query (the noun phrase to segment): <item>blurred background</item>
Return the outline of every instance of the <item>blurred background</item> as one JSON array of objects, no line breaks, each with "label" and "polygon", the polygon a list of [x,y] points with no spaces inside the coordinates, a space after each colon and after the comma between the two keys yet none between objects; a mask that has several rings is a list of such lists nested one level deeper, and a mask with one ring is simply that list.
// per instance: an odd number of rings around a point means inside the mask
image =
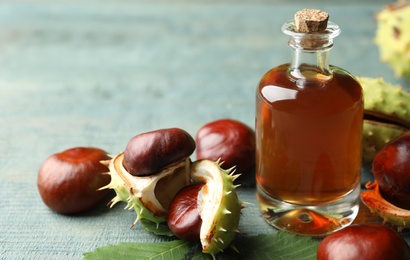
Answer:
[{"label": "blurred background", "polygon": [[[24,129],[25,124],[34,124],[32,131],[67,145],[73,145],[79,142],[91,144],[112,135],[116,136],[108,148],[120,149],[114,145],[126,141],[131,133],[174,124],[193,132],[197,131],[198,125],[220,117],[235,117],[253,126],[253,98],[256,85],[263,74],[269,69],[290,60],[290,49],[287,45],[287,38],[280,30],[281,24],[292,18],[296,11],[305,7],[322,9],[330,13],[331,20],[339,24],[343,33],[335,39],[335,45],[330,57],[330,63],[346,69],[355,75],[375,77],[380,76],[393,83],[398,81],[391,69],[379,61],[379,55],[373,40],[376,28],[375,13],[390,1],[284,1],[280,0],[234,1],[226,0],[216,1],[1,1],[0,6],[0,88],[3,104],[14,111],[2,111],[4,120],[13,120],[6,125],[13,128],[6,133],[13,136]],[[77,139],[68,144],[66,136],[78,132]],[[53,116],[53,122],[48,121]]]}]

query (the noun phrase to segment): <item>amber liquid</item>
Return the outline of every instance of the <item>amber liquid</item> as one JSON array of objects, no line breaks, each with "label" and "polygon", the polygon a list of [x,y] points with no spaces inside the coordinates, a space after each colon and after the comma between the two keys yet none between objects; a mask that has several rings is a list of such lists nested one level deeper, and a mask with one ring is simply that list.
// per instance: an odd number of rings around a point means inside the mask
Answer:
[{"label": "amber liquid", "polygon": [[318,74],[312,73],[304,80],[297,81],[290,79],[287,75],[288,63],[271,70],[264,75],[260,82],[256,97],[256,125],[257,155],[256,178],[259,189],[274,199],[297,205],[321,205],[342,199],[358,185],[361,168],[361,146],[363,107],[361,87],[353,77],[345,71],[339,68],[331,66],[333,73],[332,80],[322,80]]}]

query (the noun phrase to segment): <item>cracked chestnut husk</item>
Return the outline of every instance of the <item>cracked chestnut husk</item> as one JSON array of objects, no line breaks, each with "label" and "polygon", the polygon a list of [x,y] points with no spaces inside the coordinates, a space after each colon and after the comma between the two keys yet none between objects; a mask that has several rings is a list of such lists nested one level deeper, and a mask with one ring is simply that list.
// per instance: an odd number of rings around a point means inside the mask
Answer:
[{"label": "cracked chestnut husk", "polygon": [[193,184],[184,188],[176,195],[171,203],[170,211],[168,217],[168,226],[179,238],[193,242],[200,240],[202,247],[202,251],[213,256],[230,245],[237,232],[240,218],[240,212],[243,206],[239,201],[233,182],[240,175],[234,175],[234,169],[225,170],[221,168],[221,163],[208,160],[199,160],[193,163],[192,170],[192,176]]},{"label": "cracked chestnut husk", "polygon": [[[221,168],[222,163],[208,160],[199,160],[192,163],[189,157],[195,149],[195,143],[191,136],[182,129],[172,129],[163,129],[141,134],[131,139],[125,151],[102,163],[109,166],[111,182],[100,189],[115,189],[116,195],[110,202],[111,207],[118,202],[122,201],[127,203],[126,208],[136,211],[137,217],[133,224],[134,225],[140,220],[156,223],[158,228],[160,224],[167,222],[168,225],[180,224],[184,227],[189,227],[181,232],[189,232],[187,237],[176,232],[182,238],[195,241],[200,240],[202,251],[215,257],[217,253],[229,246],[237,233],[242,205],[239,200],[233,182],[240,174],[234,175],[234,168],[226,169]],[[170,212],[170,210],[180,210],[191,205],[178,195],[179,191],[191,185],[200,185],[200,189],[196,190],[197,194],[190,197],[193,202],[196,198],[198,215],[201,223],[194,221],[190,223],[181,223],[182,219],[178,219],[178,212]],[[190,228],[196,225],[196,231],[194,235],[189,234]],[[172,202],[174,198],[181,205],[176,205]],[[147,147],[149,151],[139,151]],[[131,158],[131,162],[126,162],[126,158]],[[163,167],[164,160],[169,164]],[[133,175],[126,169],[132,169]],[[139,173],[139,169],[143,169],[143,173]],[[169,220],[175,216],[175,221]],[[158,158],[163,158],[156,163]],[[180,151],[181,147],[185,150]]]},{"label": "cracked chestnut husk", "polygon": [[127,144],[125,151],[115,156],[110,160],[102,162],[109,167],[109,173],[111,177],[111,182],[100,189],[114,189],[117,195],[110,201],[110,207],[121,201],[128,203],[125,208],[136,211],[137,217],[133,224],[134,225],[141,219],[148,220],[158,224],[165,222],[169,205],[171,200],[180,189],[191,183],[190,173],[191,161],[189,157],[195,149],[195,143],[192,137],[184,130],[177,128],[169,128],[144,133],[134,136]]},{"label": "cracked chestnut husk", "polygon": [[399,230],[410,227],[410,131],[407,131],[389,142],[375,157],[373,161],[372,170],[374,177],[374,183],[369,182],[365,185],[368,190],[361,194],[362,201],[372,212],[376,213],[383,218],[384,222],[388,222],[398,227]]},{"label": "cracked chestnut husk", "polygon": [[239,173],[235,175],[234,167],[226,170],[221,167],[223,163],[206,160],[199,160],[192,163],[191,173],[192,183],[203,185],[198,193],[197,199],[199,214],[202,222],[200,227],[199,238],[202,248],[202,252],[212,255],[214,259],[217,253],[222,251],[229,246],[238,232],[238,228],[240,217],[240,212],[243,207],[241,202],[239,201],[236,189],[239,185],[234,185],[234,181],[239,177]]},{"label": "cracked chestnut husk", "polygon": [[350,259],[373,260],[381,260],[388,259],[403,260],[410,259],[410,248],[404,239],[391,228],[381,225],[352,225],[338,231],[326,237],[320,243],[317,252],[317,260],[343,260]]},{"label": "cracked chestnut husk", "polygon": [[365,187],[370,190],[362,192],[361,197],[363,202],[369,209],[373,213],[379,215],[383,219],[384,223],[389,223],[397,227],[400,232],[402,229],[410,227],[410,211],[398,207],[388,201],[382,197],[379,186],[377,182],[372,183],[368,182]]},{"label": "cracked chestnut husk", "polygon": [[400,85],[393,85],[380,78],[373,78],[359,77],[358,80],[363,88],[364,98],[364,116],[362,144],[363,144],[363,162],[367,163],[371,163],[376,154],[390,141],[402,133],[410,129],[410,93],[406,92]]}]

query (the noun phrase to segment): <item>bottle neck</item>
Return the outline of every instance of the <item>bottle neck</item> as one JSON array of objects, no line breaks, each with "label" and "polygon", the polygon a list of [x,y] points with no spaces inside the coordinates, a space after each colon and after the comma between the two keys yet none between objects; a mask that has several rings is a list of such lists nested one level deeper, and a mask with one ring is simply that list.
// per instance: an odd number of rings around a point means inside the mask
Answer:
[{"label": "bottle neck", "polygon": [[282,26],[282,30],[286,35],[290,36],[289,45],[292,49],[292,60],[287,73],[288,77],[300,87],[323,85],[331,80],[333,76],[329,64],[329,53],[333,45],[333,39],[340,34],[340,28],[335,24],[329,21],[327,29],[323,32],[313,33],[300,33],[295,31],[295,25],[294,21],[289,21]]},{"label": "bottle neck", "polygon": [[332,72],[329,65],[329,52],[330,48],[325,48],[318,50],[308,50],[301,48],[297,48],[293,47],[292,54],[292,58],[291,63],[288,70],[288,77],[293,81],[299,81],[303,80],[310,81],[318,81],[324,83],[329,82],[332,78]]}]

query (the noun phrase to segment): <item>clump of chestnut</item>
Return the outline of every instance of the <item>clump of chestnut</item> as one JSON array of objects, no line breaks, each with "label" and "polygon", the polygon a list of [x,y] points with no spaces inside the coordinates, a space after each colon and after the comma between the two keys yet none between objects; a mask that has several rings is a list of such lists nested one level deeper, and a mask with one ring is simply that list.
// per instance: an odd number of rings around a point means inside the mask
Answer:
[{"label": "clump of chestnut", "polygon": [[192,162],[190,158],[196,147],[194,139],[184,130],[177,128],[168,128],[140,134],[130,139],[124,151],[102,163],[108,166],[111,179],[110,183],[100,189],[113,189],[117,194],[110,202],[111,206],[119,202],[126,202],[128,209],[135,211],[137,217],[133,224],[134,225],[141,219],[143,226],[161,225],[165,222],[173,234],[182,239],[193,241],[200,241],[203,252],[213,256],[228,246],[234,238],[237,232],[242,205],[239,200],[233,182],[239,176],[234,174],[234,169],[224,169],[221,162],[203,159]]},{"label": "clump of chestnut", "polygon": [[410,227],[410,131],[407,131],[390,141],[378,152],[373,161],[372,170],[374,177],[374,183],[369,182],[365,185],[369,190],[362,193],[361,196],[363,202],[371,211],[377,213],[385,221],[397,226],[399,230]]},{"label": "clump of chestnut", "polygon": [[[143,226],[150,222],[158,227],[165,223],[173,234],[182,239],[201,242],[203,252],[214,256],[228,246],[238,231],[240,212],[243,207],[237,196],[236,187],[233,183],[239,176],[235,171],[235,165],[239,165],[240,171],[247,172],[254,166],[255,152],[253,130],[239,121],[227,119],[209,123],[199,130],[195,140],[184,130],[177,128],[161,129],[136,135],[130,139],[124,151],[114,156],[110,156],[105,152],[96,148],[74,148],[52,156],[43,163],[38,174],[38,188],[45,204],[59,213],[68,214],[87,210],[98,204],[99,200],[111,189],[117,194],[109,203],[110,207],[119,202],[127,203],[126,208],[135,211],[137,217],[133,224],[134,225],[141,219]],[[197,148],[197,160],[192,162],[190,157]]]}]

